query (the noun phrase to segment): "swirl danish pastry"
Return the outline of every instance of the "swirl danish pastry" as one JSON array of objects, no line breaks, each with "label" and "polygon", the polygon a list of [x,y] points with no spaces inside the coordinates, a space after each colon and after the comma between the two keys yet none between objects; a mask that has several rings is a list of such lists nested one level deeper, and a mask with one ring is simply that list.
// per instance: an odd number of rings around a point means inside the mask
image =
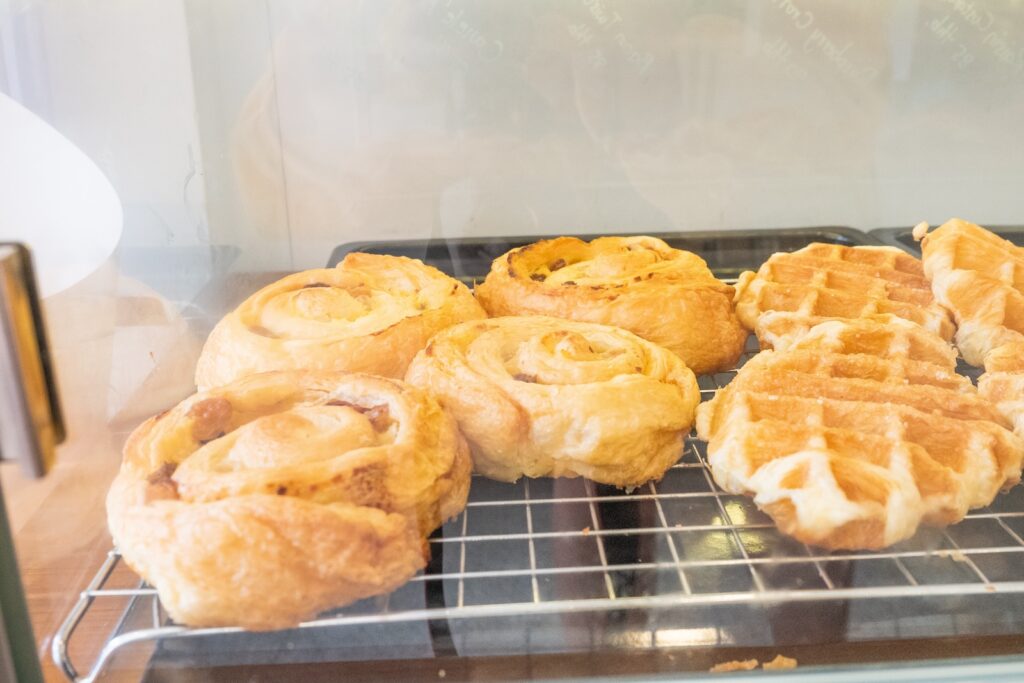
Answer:
[{"label": "swirl danish pastry", "polygon": [[491,316],[544,315],[622,327],[679,355],[694,373],[703,374],[733,367],[742,352],[747,335],[734,314],[732,300],[734,288],[716,279],[700,256],[672,248],[659,238],[642,237],[603,237],[587,242],[571,237],[543,240],[511,251],[494,260],[485,281],[475,288],[476,297]]},{"label": "swirl danish pastry", "polygon": [[422,348],[434,333],[457,322],[485,318],[485,314],[466,286],[417,260],[401,257],[350,252],[336,268],[311,270],[292,274],[259,290],[218,323],[207,341],[197,365],[196,383],[201,390],[222,385],[243,376],[263,371],[297,369],[362,372],[401,379],[414,354]]},{"label": "swirl danish pastry", "polygon": [[458,325],[439,333],[411,363],[406,380],[433,392],[456,419],[471,446],[476,471],[495,479],[515,482],[520,476],[582,476],[604,483],[630,488],[660,477],[682,454],[684,437],[689,431],[700,395],[694,375],[675,354],[619,328],[539,316],[497,318]]},{"label": "swirl danish pastry", "polygon": [[261,630],[291,626],[324,610],[395,589],[425,565],[428,533],[463,509],[468,493],[471,462],[468,449],[454,422],[429,395],[401,381],[359,374],[298,371],[260,373],[194,396],[142,424],[126,442],[122,467],[107,497],[108,526],[126,562],[158,590],[162,603],[177,622],[198,626],[234,625]]}]

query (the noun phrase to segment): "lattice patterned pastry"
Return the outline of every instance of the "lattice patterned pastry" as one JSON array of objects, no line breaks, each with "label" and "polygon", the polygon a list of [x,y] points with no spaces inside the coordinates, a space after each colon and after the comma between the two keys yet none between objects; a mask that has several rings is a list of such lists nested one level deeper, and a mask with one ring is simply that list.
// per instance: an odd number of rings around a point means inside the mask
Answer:
[{"label": "lattice patterned pastry", "polygon": [[980,367],[984,365],[986,356],[992,350],[1011,342],[1024,342],[1024,250],[976,225],[960,219],[953,219],[924,237],[922,244],[924,268],[936,300],[951,311],[957,323],[956,343],[967,363]]},{"label": "lattice patterned pastry", "polygon": [[831,321],[817,325],[783,351],[763,351],[746,364],[730,384],[698,409],[697,434],[708,442],[708,461],[717,482],[726,491],[754,496],[755,503],[775,520],[781,530],[804,542],[831,548],[881,548],[910,537],[920,524],[945,525],[961,520],[970,508],[988,505],[999,490],[1019,481],[1024,443],[1009,428],[1009,422],[954,371],[955,357],[945,343],[908,323],[895,324],[868,319],[851,321]]},{"label": "lattice patterned pastry", "polygon": [[757,331],[759,318],[770,312],[788,313],[788,316],[776,318],[771,335],[758,336],[763,348],[771,348],[783,335],[800,333],[819,323],[835,319],[868,317],[883,314],[910,320],[948,340],[955,330],[948,314],[935,302],[919,261],[897,249],[886,247],[857,247],[814,243],[796,252],[773,254],[756,273],[744,272],[736,285],[736,310],[738,318],[748,329]]}]

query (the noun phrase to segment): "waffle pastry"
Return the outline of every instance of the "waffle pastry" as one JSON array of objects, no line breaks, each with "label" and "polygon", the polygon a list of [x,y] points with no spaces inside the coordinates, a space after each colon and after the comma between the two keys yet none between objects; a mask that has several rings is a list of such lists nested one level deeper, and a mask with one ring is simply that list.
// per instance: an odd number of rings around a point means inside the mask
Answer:
[{"label": "waffle pastry", "polygon": [[426,564],[428,534],[466,506],[471,465],[468,449],[450,416],[429,395],[400,381],[359,374],[289,371],[258,374],[192,397],[142,424],[127,440],[122,465],[107,497],[108,526],[126,562],[157,589],[162,603],[176,622],[197,626],[238,626],[260,630],[289,627],[324,610],[396,589]]},{"label": "waffle pastry", "polygon": [[629,488],[658,478],[682,456],[684,440],[690,429],[700,395],[695,376],[675,354],[627,331],[613,327],[540,316],[496,318],[454,326],[436,335],[411,364],[406,380],[433,393],[457,421],[472,450],[475,470],[491,478],[512,482],[523,476],[584,476],[598,482]]},{"label": "waffle pastry", "polygon": [[698,375],[732,368],[741,354],[748,334],[736,319],[732,306],[733,288],[715,278],[703,260],[695,254],[672,248],[662,240],[646,236],[604,237],[587,242],[570,236],[544,240],[512,250],[494,260],[485,281],[475,288],[476,296],[490,316],[543,315],[624,328],[677,354]]},{"label": "waffle pastry", "polygon": [[978,395],[969,381],[955,373],[955,356],[946,343],[912,323],[871,319],[827,321],[792,339],[785,350],[764,351],[752,358],[714,399],[698,408],[697,431],[708,443],[708,461],[716,481],[727,492],[752,495],[756,504],[773,518],[781,530],[803,542],[835,549],[878,549],[910,537],[920,524],[945,525],[961,520],[970,508],[988,505],[998,491],[1019,481],[1024,444],[992,403]]},{"label": "waffle pastry", "polygon": [[[757,332],[762,348],[771,348],[784,336],[800,333],[821,322],[838,319],[888,315],[911,321],[948,340],[953,337],[954,327],[947,313],[934,300],[920,261],[897,249],[886,247],[850,247],[839,245],[815,243],[793,253],[775,253],[755,272],[742,273],[736,287],[736,312],[739,319],[749,330]],[[759,320],[767,313],[779,313],[770,326],[757,327]]]},{"label": "waffle pastry", "polygon": [[414,354],[424,347],[432,334],[455,323],[487,317],[467,287],[434,268],[411,258],[363,253],[349,253],[335,268],[310,270],[289,275],[257,291],[218,323],[206,341],[196,367],[196,383],[200,390],[220,386],[247,375],[265,371],[303,369],[322,371],[364,372],[401,379]]},{"label": "waffle pastry", "polygon": [[984,366],[989,352],[1001,346],[1015,342],[1024,342],[1024,250],[979,226],[960,219],[953,219],[923,237],[921,246],[925,271],[937,301],[951,311],[957,323],[956,343],[966,362],[978,367]]}]

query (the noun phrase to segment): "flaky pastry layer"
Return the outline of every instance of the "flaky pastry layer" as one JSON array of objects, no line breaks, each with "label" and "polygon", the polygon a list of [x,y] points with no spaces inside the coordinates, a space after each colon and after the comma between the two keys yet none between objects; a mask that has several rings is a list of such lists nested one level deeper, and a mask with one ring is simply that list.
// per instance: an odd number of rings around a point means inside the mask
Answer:
[{"label": "flaky pastry layer", "polygon": [[191,397],[136,429],[125,446],[123,465],[107,497],[109,528],[126,562],[158,590],[162,603],[176,622],[197,626],[231,625],[260,630],[289,627],[324,610],[395,589],[425,565],[427,534],[463,509],[468,493],[471,464],[468,449],[451,417],[426,393],[401,381],[359,374],[298,371],[260,373]]},{"label": "flaky pastry layer", "polygon": [[603,237],[587,242],[571,237],[559,237],[516,248],[494,260],[485,281],[474,288],[478,299],[491,316],[543,315],[624,328],[679,355],[695,374],[704,374],[733,367],[741,354],[747,335],[735,317],[731,301],[734,289],[714,277],[704,261],[695,254],[672,248],[660,239],[649,237]]},{"label": "flaky pastry layer", "polygon": [[414,354],[422,348],[433,334],[455,323],[487,317],[466,286],[417,260],[401,257],[350,252],[334,269],[318,269],[295,273],[273,283],[254,294],[219,322],[205,344],[197,365],[196,383],[200,390],[222,385],[235,379],[258,372],[295,369],[362,372],[401,379]]},{"label": "flaky pastry layer", "polygon": [[436,394],[443,405],[454,415],[471,446],[476,470],[491,478],[512,482],[522,476],[582,476],[604,483],[630,488],[660,477],[682,455],[684,439],[691,425],[700,394],[693,374],[675,354],[620,328],[539,316],[497,318],[454,326],[438,334],[412,362],[406,380]]},{"label": "flaky pastry layer", "polygon": [[953,219],[926,235],[921,242],[924,269],[937,300],[953,314],[957,324],[956,343],[966,361],[977,367],[984,366],[988,353],[1001,346],[1016,342],[1024,342],[1024,250],[977,225],[960,219]]}]

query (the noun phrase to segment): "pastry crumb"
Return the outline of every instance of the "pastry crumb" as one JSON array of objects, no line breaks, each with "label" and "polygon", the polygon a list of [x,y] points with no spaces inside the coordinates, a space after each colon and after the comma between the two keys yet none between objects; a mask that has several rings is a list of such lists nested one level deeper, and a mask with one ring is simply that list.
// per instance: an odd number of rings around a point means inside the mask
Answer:
[{"label": "pastry crumb", "polygon": [[921,220],[912,230],[912,235],[915,240],[919,241],[924,238],[930,226],[927,222]]},{"label": "pastry crumb", "polygon": [[581,530],[583,535],[588,537],[591,532],[591,528],[590,526],[586,526]]},{"label": "pastry crumb", "polygon": [[442,668],[437,671],[438,678],[442,678],[442,679],[446,677],[446,670]]},{"label": "pastry crumb", "polygon": [[943,549],[941,550],[937,550],[933,552],[934,556],[946,559],[951,559],[957,562],[968,562],[968,557],[961,549]]},{"label": "pastry crumb", "polygon": [[758,659],[751,659],[747,660],[734,660],[717,664],[712,667],[708,672],[715,673],[720,673],[738,671],[747,671],[756,669],[759,663]]},{"label": "pastry crumb", "polygon": [[765,662],[761,667],[766,670],[783,669],[789,669],[796,668],[798,664],[797,659],[788,657],[779,654],[771,662]]},{"label": "pastry crumb", "polygon": [[984,590],[988,592],[996,592],[997,589],[996,589],[995,585],[989,583],[985,585]]}]

